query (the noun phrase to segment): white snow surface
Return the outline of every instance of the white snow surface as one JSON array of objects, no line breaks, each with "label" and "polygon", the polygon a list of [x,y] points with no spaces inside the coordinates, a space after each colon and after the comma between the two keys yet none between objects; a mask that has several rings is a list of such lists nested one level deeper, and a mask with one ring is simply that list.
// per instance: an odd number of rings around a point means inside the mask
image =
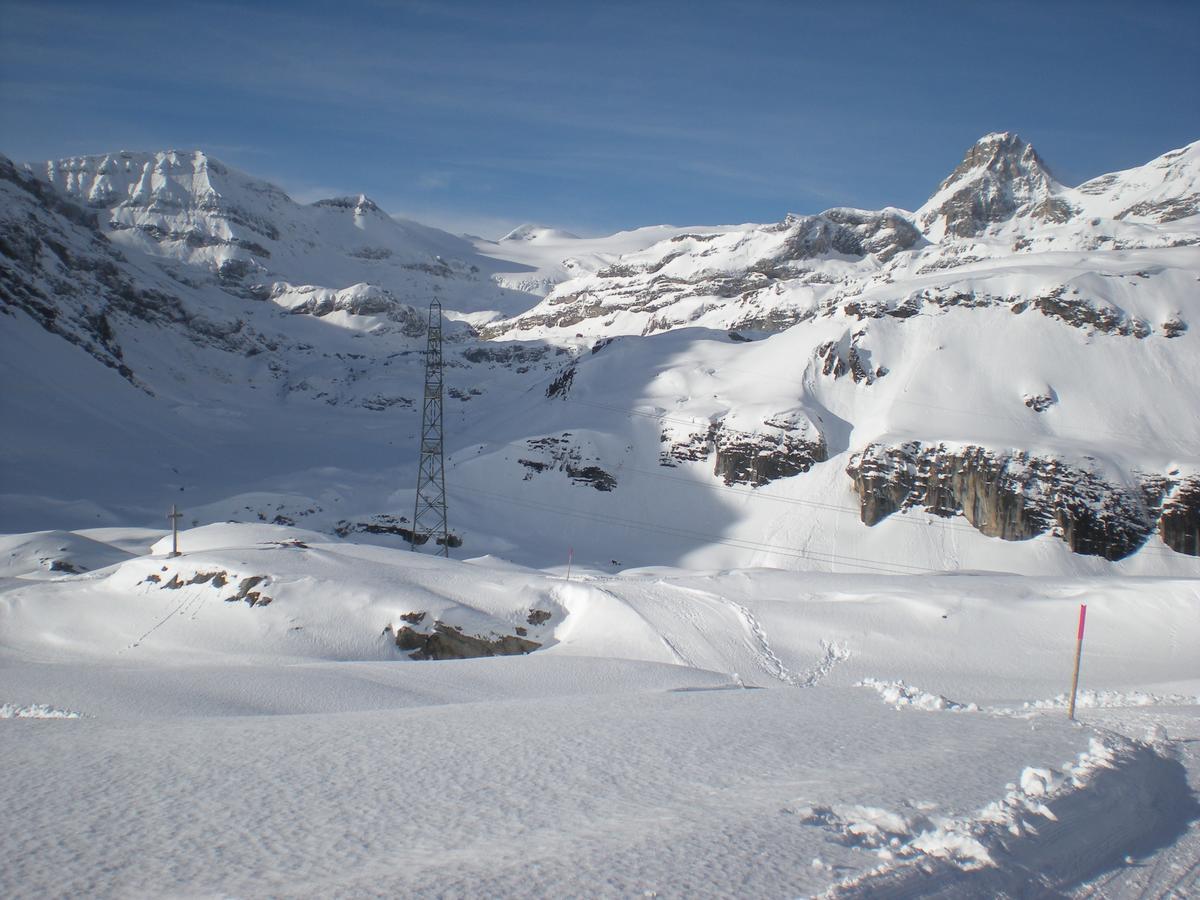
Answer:
[{"label": "white snow surface", "polygon": [[[1071,189],[1056,182],[1030,148],[1011,135],[989,135],[967,154],[1003,171],[966,166],[919,212],[837,209],[767,225],[641,228],[595,239],[528,225],[496,242],[472,241],[393,221],[362,196],[302,206],[276,188],[195,151],[108,154],[32,165],[39,186],[91,206],[99,233],[36,204],[17,182],[0,180],[0,210],[51,235],[33,289],[50,292],[79,275],[76,257],[174,302],[148,312],[91,309],[67,293],[56,322],[78,315],[64,336],[20,308],[0,320],[2,417],[22,424],[3,437],[0,528],[13,532],[122,526],[159,527],[171,501],[183,508],[187,526],[228,520],[273,521],[395,545],[413,507],[427,299],[438,296],[446,308],[446,447],[451,529],[464,541],[459,558],[492,554],[539,568],[561,562],[573,548],[578,562],[605,570],[660,564],[702,568],[768,566],[827,571],[905,572],[978,570],[1046,574],[1200,575],[1200,558],[1172,550],[1153,531],[1139,550],[1117,561],[1073,553],[1053,531],[1022,542],[985,537],[958,514],[945,519],[911,507],[868,528],[846,466],[868,447],[982,448],[1001,457],[1018,452],[1077,468],[1136,499],[1143,480],[1200,478],[1199,326],[1200,216],[1188,215],[1200,166],[1200,143]],[[810,470],[759,485],[727,484],[716,474],[709,428],[746,440],[819,439],[827,452]],[[982,181],[1021,200],[1014,214],[968,237],[947,237],[915,226],[956,192]],[[1046,198],[1063,200],[1066,218],[1036,213]],[[610,491],[576,476],[583,469],[612,478]],[[694,459],[671,457],[680,445],[695,448]],[[550,291],[513,282],[528,275]]]},{"label": "white snow surface", "polygon": [[[1140,166],[1067,188],[1014,134],[988,135],[919,211],[834,209],[764,225],[642,228],[594,239],[530,224],[492,243],[393,219],[362,195],[307,205],[198,151],[124,152],[4,169],[0,184],[0,381],[0,716],[0,803],[17,826],[0,833],[2,896],[245,896],[1186,896],[1200,892],[1200,558],[1170,548],[1156,532],[1121,560],[1070,552],[1059,527],[1013,542],[914,506],[868,527],[846,467],[869,446],[967,448],[1053,460],[1137,498],[1147,480],[1200,477],[1199,142]],[[454,559],[408,551],[402,534],[413,508],[428,301],[445,306],[446,464]],[[810,469],[753,486],[720,478],[713,434],[763,447],[824,442]],[[528,656],[416,662],[396,642],[406,626],[426,634],[437,625],[486,641],[522,636],[538,645]],[[1065,716],[1079,604],[1089,607],[1076,723]],[[163,516],[181,508],[178,558]]]},{"label": "white snow surface", "polygon": [[[1060,708],[1036,708],[1068,681],[1079,600],[1090,606],[1082,676],[1086,690],[1195,698],[1200,689],[1200,586],[1189,579],[986,576],[851,576],[764,570],[546,573],[487,558],[464,562],[344,541],[284,526],[228,524],[183,530],[180,558],[163,555],[169,544],[91,572],[45,581],[37,568],[0,579],[0,745],[7,771],[0,793],[18,827],[0,837],[7,864],[0,881],[5,896],[235,895],[240,896],[483,895],[862,896],[890,887],[910,895],[935,886],[963,897],[1079,889],[1151,877],[1124,857],[1150,861],[1157,889],[1188,893],[1197,883],[1196,784],[1200,705],[1132,706],[1082,704],[1074,725]],[[527,656],[435,662],[410,662],[391,637],[405,614],[421,613],[473,635],[511,634],[519,626],[543,646]],[[250,574],[271,603],[253,606],[229,598]],[[193,578],[223,572],[225,584]]]}]

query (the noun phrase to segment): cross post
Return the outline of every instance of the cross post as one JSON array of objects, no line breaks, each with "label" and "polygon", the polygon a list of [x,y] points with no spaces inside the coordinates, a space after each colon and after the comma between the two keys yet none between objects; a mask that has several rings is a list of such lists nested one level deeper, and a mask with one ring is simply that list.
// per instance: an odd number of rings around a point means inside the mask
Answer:
[{"label": "cross post", "polygon": [[176,510],[175,504],[173,504],[170,512],[167,517],[171,521],[172,527],[172,550],[169,557],[177,557],[181,555],[178,549],[178,539],[177,522],[183,515]]}]

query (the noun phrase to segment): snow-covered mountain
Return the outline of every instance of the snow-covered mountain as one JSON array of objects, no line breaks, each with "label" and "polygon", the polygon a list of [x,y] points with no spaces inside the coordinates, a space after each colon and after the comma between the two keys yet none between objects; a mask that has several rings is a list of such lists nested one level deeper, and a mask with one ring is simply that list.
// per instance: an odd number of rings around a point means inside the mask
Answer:
[{"label": "snow-covered mountain", "polygon": [[364,196],[297,205],[281,191],[199,153],[115,154],[0,169],[0,293],[6,391],[4,455],[4,528],[150,523],[164,505],[181,501],[193,523],[251,517],[397,541],[412,503],[426,302],[436,295],[448,309],[447,441],[451,523],[466,556],[490,553],[541,564],[574,550],[595,564],[770,565],[825,569],[1200,572],[1200,423],[1197,282],[1200,277],[1200,142],[1072,189],[1057,182],[1033,148],[1013,134],[986,135],[918,211],[837,209],[763,225],[645,228],[596,239],[525,225],[498,241],[468,240],[388,217]]},{"label": "snow-covered mountain", "polygon": [[449,307],[465,312],[519,308],[523,300],[498,287],[488,276],[497,270],[490,260],[476,253],[469,241],[421,224],[391,217],[364,195],[333,198],[299,205],[278,187],[233,169],[197,150],[153,153],[120,153],[52,161],[32,167],[36,175],[79,204],[102,212],[107,235],[114,244],[159,258],[174,274],[209,272],[222,284],[251,293],[273,283],[344,286],[358,282],[370,283],[409,300],[441,295]]}]

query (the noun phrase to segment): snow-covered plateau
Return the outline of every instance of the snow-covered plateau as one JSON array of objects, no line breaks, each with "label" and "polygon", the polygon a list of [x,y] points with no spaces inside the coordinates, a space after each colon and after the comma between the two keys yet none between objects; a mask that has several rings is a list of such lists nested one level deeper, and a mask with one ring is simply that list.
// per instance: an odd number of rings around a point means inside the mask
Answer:
[{"label": "snow-covered plateau", "polygon": [[[836,208],[769,224],[646,227],[595,239],[528,224],[493,242],[393,219],[364,195],[305,204],[198,151],[129,152],[20,165],[0,156],[0,734],[3,896],[831,896],[1187,896],[1200,890],[1200,141],[1138,167],[1066,187],[1017,135],[984,136],[918,211]],[[451,559],[410,550],[430,300],[445,307],[445,432]],[[1078,616],[1088,605],[1076,721],[1066,716]],[[178,557],[163,515],[181,509]]]}]

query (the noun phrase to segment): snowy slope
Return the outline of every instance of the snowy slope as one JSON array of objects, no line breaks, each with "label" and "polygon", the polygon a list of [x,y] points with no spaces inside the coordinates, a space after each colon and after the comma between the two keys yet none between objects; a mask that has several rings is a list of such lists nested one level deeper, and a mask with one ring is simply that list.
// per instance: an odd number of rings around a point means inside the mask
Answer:
[{"label": "snowy slope", "polygon": [[[1034,150],[1012,134],[985,136],[919,211],[834,209],[773,224],[681,229],[662,225],[592,240],[529,225],[496,242],[470,241],[388,218],[363,196],[299,206],[278,189],[195,152],[120,153],[20,168],[0,159],[0,382],[0,686],[0,803],[20,825],[0,835],[3,896],[983,896],[1186,896],[1200,892],[1200,421],[1198,143],[1072,189],[1057,182]],[[454,560],[408,550],[428,299],[446,304],[446,464]],[[1064,714],[1080,604],[1089,606],[1077,723]],[[184,510],[177,558],[163,516],[174,503]]]},{"label": "snowy slope", "polygon": [[[475,239],[475,248],[482,254],[495,259],[497,272],[493,277],[501,286],[543,297],[563,281],[600,270],[610,265],[623,255],[640,251],[659,242],[696,229],[663,225],[643,227],[596,238],[581,238],[569,232],[526,223],[514,229],[498,241]],[[735,226],[730,226],[721,230],[735,230]]]},{"label": "snowy slope", "polygon": [[497,269],[491,260],[476,253],[468,241],[412,221],[394,219],[363,195],[327,199],[308,205],[297,204],[279,188],[223,164],[200,151],[169,151],[154,153],[122,153],[55,160],[31,168],[69,198],[105,213],[107,232],[116,245],[184,264],[182,271],[202,270],[215,274],[222,283],[248,291],[269,290],[277,282],[340,288],[364,281],[406,298],[444,296],[453,309],[473,312],[484,310],[521,311],[530,298],[498,287],[488,276]]},{"label": "snowy slope", "polygon": [[[5,896],[153,893],[345,896],[379,892],[589,895],[790,896],[833,890],[839,896],[869,896],[890,886],[905,896],[939,887],[961,897],[1075,890],[1096,879],[1188,893],[1194,886],[1199,678],[1191,648],[1200,640],[1194,579],[825,576],[777,571],[585,573],[570,580],[484,558],[467,563],[347,542],[277,526],[223,525],[183,531],[184,556],[114,554],[109,567],[48,581],[37,559],[0,579],[0,738],[10,767],[0,793],[23,827],[3,833]],[[429,631],[435,618],[474,634],[527,631],[543,648],[511,658],[410,662],[395,643],[401,622]],[[1079,724],[1068,724],[1063,706],[1079,600],[1090,604]],[[258,593],[235,599],[247,576]]]},{"label": "snowy slope", "polygon": [[412,505],[426,299],[436,292],[447,306],[447,453],[452,525],[467,556],[491,553],[537,566],[560,562],[574,546],[581,560],[610,569],[666,563],[703,567],[766,565],[839,571],[999,570],[1032,573],[1198,573],[1200,488],[1196,279],[1200,271],[1200,219],[1187,213],[1200,167],[1195,143],[1143,166],[1067,189],[1016,135],[985,136],[919,211],[834,209],[769,225],[640,229],[594,240],[527,225],[497,242],[467,241],[392,221],[362,197],[300,207],[280,191],[198,153],[116,154],[4,171],[3,352],[5,419],[24,423],[4,436],[3,526],[14,531],[104,525],[158,525],[170,502],[181,503],[191,524],[247,518],[399,543]]},{"label": "snowy slope", "polygon": [[[1185,215],[1200,167],[1196,145],[1072,191],[1055,181],[1033,149],[1011,134],[984,137],[918,212],[837,210],[741,230],[680,235],[625,256],[603,270],[565,282],[526,315],[487,326],[485,335],[551,340],[624,336],[617,379],[586,357],[555,393],[569,404],[574,390],[663,423],[658,433],[664,465],[695,470],[708,466],[727,483],[776,484],[785,498],[829,510],[855,505],[868,526],[920,507],[1012,541],[1057,531],[1075,551],[1115,559],[1126,557],[1163,503],[1159,529],[1171,550],[1192,554],[1197,546],[1197,352],[1189,324],[1196,316],[1194,285],[1200,271],[1200,218]],[[837,539],[825,514],[812,524],[788,520],[789,546],[832,555]],[[638,337],[693,327],[670,342],[672,372],[662,371],[653,350],[634,363]],[[908,545],[893,555],[860,533],[854,541],[862,558],[921,561],[931,550]],[[767,545],[778,526],[764,513],[762,526],[736,536]],[[645,437],[630,441],[643,469],[656,449]],[[991,565],[1016,566],[1013,552],[997,550]],[[946,544],[936,555],[963,564],[959,551]],[[630,464],[617,453],[608,470]]]}]

